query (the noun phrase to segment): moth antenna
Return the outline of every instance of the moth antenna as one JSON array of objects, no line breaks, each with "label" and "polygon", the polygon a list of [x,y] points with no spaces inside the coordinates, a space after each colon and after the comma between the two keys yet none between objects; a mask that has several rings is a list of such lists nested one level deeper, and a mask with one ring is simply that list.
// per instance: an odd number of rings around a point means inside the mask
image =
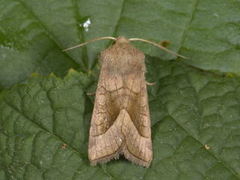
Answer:
[{"label": "moth antenna", "polygon": [[116,38],[112,37],[101,37],[93,39],[92,39],[83,43],[77,45],[69,48],[67,48],[61,51],[63,51],[63,52],[71,50],[85,45],[89,44],[89,43],[101,40],[112,40],[116,41]]},{"label": "moth antenna", "polygon": [[165,51],[170,54],[174,55],[178,57],[180,57],[184,59],[188,59],[188,58],[177,53],[170,50],[159,44],[155,42],[139,38],[130,38],[129,41],[140,41],[148,43],[153,45]]}]

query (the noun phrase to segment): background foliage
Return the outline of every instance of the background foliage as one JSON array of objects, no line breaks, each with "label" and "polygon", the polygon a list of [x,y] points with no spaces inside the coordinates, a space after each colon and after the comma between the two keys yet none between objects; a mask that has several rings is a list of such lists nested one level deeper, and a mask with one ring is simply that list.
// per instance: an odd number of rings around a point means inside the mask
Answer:
[{"label": "background foliage", "polygon": [[[144,179],[148,180],[163,179],[240,179],[240,83],[239,79],[240,55],[240,0],[232,0],[120,0],[116,1],[106,0],[57,0],[0,0],[0,156],[0,180],[10,179],[39,180],[61,179],[65,180],[92,179],[104,180],[108,179],[131,180]],[[134,44],[146,54],[147,74],[147,81],[157,83],[148,88],[152,123],[152,130],[154,153],[154,159],[151,167],[147,169],[134,165],[123,159],[94,167],[90,166],[87,157],[88,130],[94,99],[86,94],[95,90],[99,71],[98,60],[99,52],[110,45],[109,41],[97,42],[73,51],[63,52],[62,49],[99,36],[120,36],[139,37],[158,42],[164,40],[170,40],[169,48],[190,58],[186,60],[177,59],[147,44],[137,43]],[[90,26],[85,27],[90,20]]]}]

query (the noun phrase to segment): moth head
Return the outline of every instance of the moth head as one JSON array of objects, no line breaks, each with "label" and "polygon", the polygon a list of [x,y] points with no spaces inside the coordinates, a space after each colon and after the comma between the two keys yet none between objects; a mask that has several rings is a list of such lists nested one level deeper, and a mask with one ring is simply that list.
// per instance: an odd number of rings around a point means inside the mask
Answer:
[{"label": "moth head", "polygon": [[125,43],[129,43],[129,40],[126,38],[122,36],[120,36],[116,39],[116,43],[122,43],[120,44]]}]

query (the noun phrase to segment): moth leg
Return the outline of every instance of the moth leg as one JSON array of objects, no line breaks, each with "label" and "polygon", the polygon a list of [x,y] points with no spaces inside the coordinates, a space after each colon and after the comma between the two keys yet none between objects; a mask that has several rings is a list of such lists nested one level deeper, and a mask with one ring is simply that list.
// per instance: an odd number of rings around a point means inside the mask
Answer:
[{"label": "moth leg", "polygon": [[146,81],[146,85],[151,86],[155,85],[157,83],[155,82],[150,82]]},{"label": "moth leg", "polygon": [[95,96],[96,94],[96,92],[87,92],[86,94],[89,96]]}]

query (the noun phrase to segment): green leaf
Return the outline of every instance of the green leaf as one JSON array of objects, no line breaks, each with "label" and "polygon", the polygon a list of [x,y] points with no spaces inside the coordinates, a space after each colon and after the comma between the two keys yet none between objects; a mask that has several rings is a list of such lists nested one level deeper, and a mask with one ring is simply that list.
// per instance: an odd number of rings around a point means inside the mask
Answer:
[{"label": "green leaf", "polygon": [[[96,63],[99,52],[109,45],[108,41],[94,43],[88,46],[67,52],[62,52],[63,49],[96,37],[105,36],[114,36],[139,37],[158,42],[164,40],[169,40],[171,43],[169,48],[190,58],[186,62],[202,69],[223,72],[229,72],[239,74],[240,38],[239,32],[240,10],[240,2],[236,0],[167,0],[150,0],[146,1],[140,0],[120,0],[116,1],[108,0],[60,0],[56,1],[44,0],[0,0],[0,85],[5,86],[9,86],[26,79],[33,71],[42,74],[48,74],[52,72],[60,76],[64,76],[69,68],[74,68],[86,72],[91,71]],[[147,54],[153,56],[160,57],[167,60],[175,58],[148,44],[138,43],[138,47]],[[87,22],[91,24],[84,24]]]},{"label": "green leaf", "polygon": [[[239,58],[240,37],[239,32],[240,10],[240,2],[236,0],[147,0],[120,0],[116,1],[106,0],[57,0],[0,0],[0,180],[10,179],[39,180],[61,179],[66,180],[85,180],[89,179],[106,180],[130,180],[178,179],[182,180],[203,179],[240,179],[240,101]],[[185,61],[173,61],[174,57],[148,44],[133,43],[147,55],[147,81],[156,83],[148,88],[149,100],[151,114],[154,157],[151,167],[147,169],[132,164],[123,158],[93,167],[89,165],[87,154],[88,133],[94,97],[86,94],[94,92],[96,87],[98,67],[98,54],[109,45],[109,41],[97,42],[75,50],[65,52],[61,51],[66,48],[93,38],[103,36],[120,36],[137,37],[155,41],[169,40],[171,43],[168,48],[188,57]]]},{"label": "green leaf", "polygon": [[166,62],[155,58],[146,58],[148,71],[147,80],[157,84],[148,88],[152,123],[152,132],[154,159],[150,168],[143,168],[133,164],[123,158],[119,160],[113,160],[105,165],[90,166],[87,156],[88,128],[93,105],[87,93],[95,81],[82,73],[71,71],[63,80],[54,76],[46,77],[35,75],[27,82],[12,88],[8,91],[2,92],[0,103],[0,165],[0,177],[7,179],[22,179],[26,180],[37,179],[56,179],[69,180],[92,179],[103,180],[110,179],[133,180],[144,179],[148,180],[161,179],[240,179],[240,146],[239,142],[240,132],[239,105],[240,82],[238,78],[220,77],[207,72],[203,72],[173,61]]}]

